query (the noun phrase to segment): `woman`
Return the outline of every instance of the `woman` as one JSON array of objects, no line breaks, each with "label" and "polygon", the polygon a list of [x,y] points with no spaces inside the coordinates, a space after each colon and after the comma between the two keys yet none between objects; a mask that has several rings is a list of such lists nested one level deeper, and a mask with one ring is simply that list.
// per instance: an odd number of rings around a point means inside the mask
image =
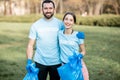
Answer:
[{"label": "woman", "polygon": [[[76,31],[73,30],[73,26],[76,22],[76,17],[72,12],[68,12],[64,15],[63,20],[65,28],[64,30],[59,31],[58,38],[59,36],[59,42],[61,54],[60,55],[61,60],[63,63],[67,63],[69,62],[68,57],[73,55],[74,50],[76,53],[80,53],[83,57],[85,55],[85,51],[84,40],[84,33]],[[89,80],[88,71],[84,62],[83,61],[82,59],[82,71],[84,79],[85,80]]]}]

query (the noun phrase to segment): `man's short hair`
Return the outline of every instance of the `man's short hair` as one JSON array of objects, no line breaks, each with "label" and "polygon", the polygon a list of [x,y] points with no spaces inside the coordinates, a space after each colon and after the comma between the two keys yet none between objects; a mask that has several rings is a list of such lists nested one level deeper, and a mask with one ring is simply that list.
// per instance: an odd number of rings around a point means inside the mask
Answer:
[{"label": "man's short hair", "polygon": [[46,3],[52,3],[54,8],[55,8],[55,4],[54,3],[52,0],[44,0],[42,3],[42,7],[43,9],[43,4]]}]

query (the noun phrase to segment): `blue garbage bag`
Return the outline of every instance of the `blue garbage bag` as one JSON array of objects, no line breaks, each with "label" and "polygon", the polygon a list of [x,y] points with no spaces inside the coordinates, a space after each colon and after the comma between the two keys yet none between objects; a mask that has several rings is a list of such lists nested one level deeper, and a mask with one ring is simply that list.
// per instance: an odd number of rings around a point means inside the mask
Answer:
[{"label": "blue garbage bag", "polygon": [[30,63],[29,70],[25,76],[23,80],[38,80],[38,75],[39,69],[35,67],[35,63],[32,63],[31,65]]},{"label": "blue garbage bag", "polygon": [[85,39],[85,35],[84,32],[78,32],[76,35],[78,39]]},{"label": "blue garbage bag", "polygon": [[81,54],[78,55],[74,52],[73,56],[70,56],[69,58],[69,62],[65,64],[57,69],[60,76],[61,80],[84,80],[82,72],[82,64],[81,60],[83,57],[83,55]]}]

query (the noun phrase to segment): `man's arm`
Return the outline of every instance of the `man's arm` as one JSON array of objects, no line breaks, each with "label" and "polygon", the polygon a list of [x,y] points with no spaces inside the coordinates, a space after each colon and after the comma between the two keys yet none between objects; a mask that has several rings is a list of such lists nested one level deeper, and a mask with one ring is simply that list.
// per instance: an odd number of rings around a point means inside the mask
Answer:
[{"label": "man's arm", "polygon": [[27,50],[26,48],[26,53],[27,59],[32,59],[33,55],[33,48],[35,41],[34,39],[30,39],[28,43]]}]

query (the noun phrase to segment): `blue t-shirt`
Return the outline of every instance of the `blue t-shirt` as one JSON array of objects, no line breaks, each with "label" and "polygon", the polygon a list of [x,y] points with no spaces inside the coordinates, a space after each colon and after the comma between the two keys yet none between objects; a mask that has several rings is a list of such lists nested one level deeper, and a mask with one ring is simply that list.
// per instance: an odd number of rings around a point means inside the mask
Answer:
[{"label": "blue t-shirt", "polygon": [[54,17],[51,18],[53,19],[47,20],[44,18],[42,18],[37,21],[32,25],[30,30],[29,37],[31,39],[35,39],[36,41],[36,48],[34,57],[34,61],[44,65],[53,65],[61,63],[59,56],[60,52],[59,50],[58,39],[57,35],[59,30],[61,30],[63,27],[63,22]]},{"label": "blue t-shirt", "polygon": [[80,44],[83,44],[84,43],[84,39],[80,39],[75,35],[79,32],[78,31],[74,31],[73,33],[68,35],[63,33],[64,31],[65,30],[61,30],[60,32],[59,30],[58,37],[59,35],[59,39],[60,51],[61,51],[60,56],[62,62],[67,63],[68,61],[68,57],[73,55],[74,50],[76,53],[79,53],[79,48]]}]

